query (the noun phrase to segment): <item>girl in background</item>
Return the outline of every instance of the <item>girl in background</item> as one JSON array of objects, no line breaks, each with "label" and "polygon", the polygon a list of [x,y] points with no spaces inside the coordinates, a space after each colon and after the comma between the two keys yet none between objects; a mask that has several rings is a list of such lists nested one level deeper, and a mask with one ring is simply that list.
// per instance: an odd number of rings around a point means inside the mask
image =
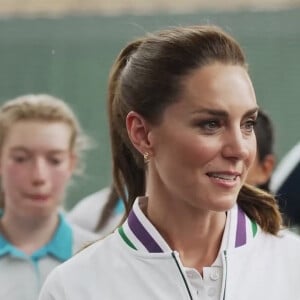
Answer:
[{"label": "girl in background", "polygon": [[37,299],[40,288],[49,272],[55,267],[68,259],[83,246],[95,238],[92,234],[67,223],[64,217],[59,211],[67,186],[75,171],[79,171],[81,155],[86,146],[85,138],[76,117],[70,108],[62,101],[49,95],[25,95],[4,103],[0,109],[0,165],[1,187],[0,250],[0,299],[19,300],[32,300]]}]

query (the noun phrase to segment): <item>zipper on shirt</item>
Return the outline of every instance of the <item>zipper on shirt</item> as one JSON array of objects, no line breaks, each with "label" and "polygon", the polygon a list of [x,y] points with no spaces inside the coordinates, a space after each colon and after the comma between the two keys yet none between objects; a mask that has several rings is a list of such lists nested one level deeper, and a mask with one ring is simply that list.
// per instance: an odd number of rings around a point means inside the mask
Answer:
[{"label": "zipper on shirt", "polygon": [[225,249],[222,254],[223,266],[223,275],[224,273],[222,283],[221,295],[220,300],[225,300],[226,289],[227,277],[227,253]]},{"label": "zipper on shirt", "polygon": [[189,287],[186,279],[181,268],[174,252],[172,252],[172,256],[174,260],[179,271],[184,283],[186,289],[188,293],[189,297],[190,300],[193,300],[192,294]]}]

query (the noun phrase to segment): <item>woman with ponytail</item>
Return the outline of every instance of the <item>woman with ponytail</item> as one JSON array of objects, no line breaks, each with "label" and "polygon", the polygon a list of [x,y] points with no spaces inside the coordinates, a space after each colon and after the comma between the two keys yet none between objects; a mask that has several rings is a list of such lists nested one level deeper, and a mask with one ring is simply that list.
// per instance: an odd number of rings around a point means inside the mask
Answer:
[{"label": "woman with ponytail", "polygon": [[113,187],[124,201],[128,217],[114,233],[90,246],[65,264],[57,268],[50,276],[41,293],[40,300],[119,299],[141,299],[145,300],[162,299],[222,299],[265,300],[300,299],[300,288],[298,282],[300,275],[300,240],[282,230],[281,214],[273,196],[259,189],[244,184],[249,169],[255,160],[256,150],[256,140],[254,131],[258,110],[254,89],[248,73],[245,56],[239,44],[228,34],[217,26],[186,26],[167,29],[151,34],[131,43],[121,51],[111,70],[109,85],[108,101],[113,168]]}]

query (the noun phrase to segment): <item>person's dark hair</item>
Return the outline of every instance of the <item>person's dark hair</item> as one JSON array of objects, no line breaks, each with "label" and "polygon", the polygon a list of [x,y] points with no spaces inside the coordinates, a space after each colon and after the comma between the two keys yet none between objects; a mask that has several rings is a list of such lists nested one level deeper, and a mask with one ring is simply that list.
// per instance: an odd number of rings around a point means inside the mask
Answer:
[{"label": "person's dark hair", "polygon": [[[257,156],[260,163],[262,163],[266,157],[267,155],[274,154],[274,130],[272,122],[270,118],[267,114],[267,113],[260,109],[258,112],[255,128],[254,128],[256,136],[257,144]],[[270,191],[269,185],[270,183],[270,180],[258,187],[266,191]]]},{"label": "person's dark hair", "polygon": [[[190,74],[197,69],[211,64],[218,63],[243,66],[247,70],[247,65],[244,54],[240,46],[233,38],[217,26],[199,26],[177,27],[160,31],[136,40],[128,44],[120,53],[112,67],[109,80],[108,95],[108,102],[113,170],[113,185],[118,194],[124,201],[127,215],[136,197],[145,194],[145,164],[142,156],[134,147],[129,139],[126,127],[126,116],[131,111],[137,112],[149,122],[156,125],[161,122],[165,108],[179,99],[182,92],[184,79]],[[241,190],[238,200],[239,204],[251,218],[258,222],[263,230],[276,234],[281,225],[281,216],[274,198],[270,195],[246,185]]]}]

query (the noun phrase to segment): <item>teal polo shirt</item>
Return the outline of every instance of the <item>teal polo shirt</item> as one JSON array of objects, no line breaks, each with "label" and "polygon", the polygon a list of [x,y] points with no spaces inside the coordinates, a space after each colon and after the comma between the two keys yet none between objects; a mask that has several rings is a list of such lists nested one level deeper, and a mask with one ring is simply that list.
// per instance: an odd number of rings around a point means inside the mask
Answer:
[{"label": "teal polo shirt", "polygon": [[8,241],[0,234],[0,281],[1,285],[0,290],[0,299],[17,300],[34,300],[38,299],[38,294],[43,283],[50,271],[55,267],[72,256],[73,252],[73,234],[71,226],[66,221],[63,215],[59,214],[59,224],[55,233],[50,241],[44,246],[36,251],[30,256],[18,249]]},{"label": "teal polo shirt", "polygon": [[125,210],[124,202],[123,202],[122,198],[119,198],[117,203],[114,209],[114,213],[118,215],[120,214],[124,214]]}]

